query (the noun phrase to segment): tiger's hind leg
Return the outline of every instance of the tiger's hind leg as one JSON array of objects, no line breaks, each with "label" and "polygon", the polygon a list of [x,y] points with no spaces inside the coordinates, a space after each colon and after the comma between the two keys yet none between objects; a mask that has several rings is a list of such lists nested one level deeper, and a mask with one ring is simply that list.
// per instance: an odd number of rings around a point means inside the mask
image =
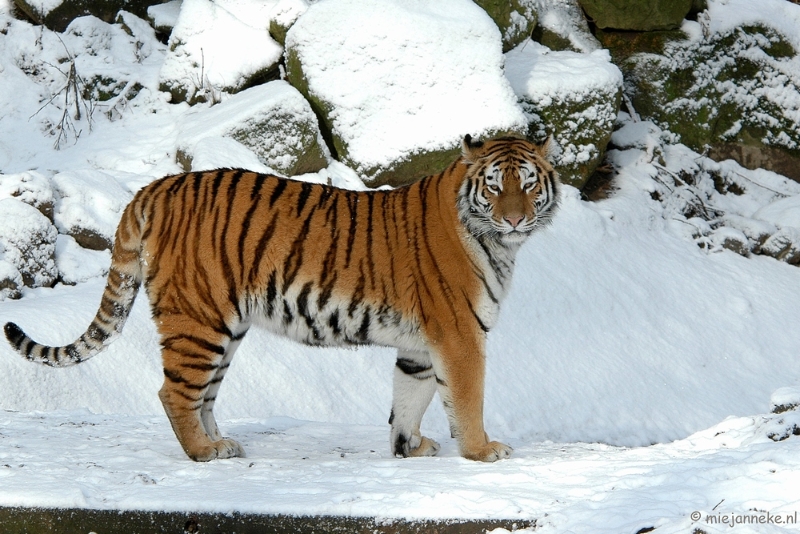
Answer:
[{"label": "tiger's hind leg", "polygon": [[438,443],[421,435],[420,426],[423,415],[431,401],[437,386],[436,379],[428,353],[399,350],[393,378],[393,397],[392,410],[389,422],[391,426],[390,444],[394,455],[403,457],[430,456],[437,454],[440,448]]},{"label": "tiger's hind leg", "polygon": [[230,341],[226,349],[225,354],[205,394],[203,405],[201,409],[201,419],[206,432],[213,441],[218,441],[224,438],[220,432],[213,414],[213,410],[215,403],[218,391],[238,347],[247,331],[247,328],[241,328],[241,333],[233,336]]},{"label": "tiger's hind leg", "polygon": [[159,395],[176,436],[187,455],[195,461],[207,461],[218,458],[243,457],[245,453],[241,445],[232,439],[222,438],[213,417],[213,400],[240,338],[234,339],[207,326],[186,315],[180,314],[160,314],[156,312],[155,316],[162,336],[162,353],[165,379]]}]

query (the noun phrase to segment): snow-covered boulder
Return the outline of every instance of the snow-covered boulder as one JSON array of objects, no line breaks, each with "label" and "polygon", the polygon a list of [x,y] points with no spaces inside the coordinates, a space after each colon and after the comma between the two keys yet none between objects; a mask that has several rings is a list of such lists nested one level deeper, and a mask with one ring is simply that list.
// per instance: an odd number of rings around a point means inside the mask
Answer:
[{"label": "snow-covered boulder", "polygon": [[526,114],[529,126],[529,136],[542,141],[552,134],[556,143],[554,162],[563,182],[581,188],[602,160],[619,110],[622,86],[622,76],[618,68],[612,64],[607,50],[597,50],[587,54],[565,51],[555,52],[535,42],[529,41],[506,54],[506,74]]},{"label": "snow-covered boulder", "polygon": [[686,39],[665,42],[662,53],[643,53],[632,56],[622,65],[634,107],[642,117],[651,119],[680,136],[680,141],[698,152],[706,151],[714,160],[734,159],[747,168],[766,168],[800,181],[800,41],[795,30],[800,24],[800,5],[780,0],[764,0],[770,13],[781,13],[781,17],[764,17],[761,10],[752,8],[750,0],[709,0],[707,11],[700,14],[697,22],[685,22],[682,28]]},{"label": "snow-covered boulder", "polygon": [[149,5],[158,1],[156,0],[13,0],[18,8],[32,20],[49,28],[54,31],[63,32],[71,22],[77,18],[88,15],[92,15],[106,22],[114,21],[119,11],[123,9],[140,17],[145,17]]},{"label": "snow-covered boulder", "polygon": [[283,46],[285,43],[286,35],[289,29],[303,12],[308,9],[309,3],[307,0],[277,0],[271,11],[271,17],[269,29],[270,36]]},{"label": "snow-covered boulder", "polygon": [[350,166],[371,186],[406,184],[443,169],[458,155],[464,134],[486,137],[505,132],[525,132],[526,120],[502,71],[503,59],[500,32],[484,10],[468,0],[441,0],[434,2],[415,0],[330,0],[313,4],[289,30],[286,40],[287,75],[290,82],[306,96],[323,122],[323,134],[327,135],[338,159]]},{"label": "snow-covered boulder", "polygon": [[282,54],[282,47],[270,37],[269,32],[271,9],[274,3],[255,0],[229,0],[225,2],[213,2],[209,0],[183,0],[179,14],[169,40],[169,51],[160,72],[160,85],[162,90],[170,93],[174,102],[187,101],[191,103],[216,99],[220,92],[236,92],[250,85],[257,79],[265,79],[277,74],[277,66]]},{"label": "snow-covered boulder", "polygon": [[577,0],[531,0],[535,2],[538,17],[538,23],[532,34],[533,39],[553,50],[560,51],[564,50],[589,53],[602,47],[589,29],[584,13]]},{"label": "snow-covered boulder", "polygon": [[35,287],[50,286],[56,281],[58,274],[55,262],[55,246],[57,234],[56,228],[52,224],[39,210],[15,198],[0,199],[0,299],[20,297],[22,286]]},{"label": "snow-covered boulder", "polygon": [[132,198],[131,192],[110,175],[100,171],[85,170],[81,171],[59,173],[52,178],[60,198],[56,203],[54,213],[54,221],[59,233],[71,236],[83,247],[93,250],[111,249],[116,229],[123,210]]},{"label": "snow-covered boulder", "polygon": [[599,28],[611,28],[615,29],[645,31],[674,29],[680,25],[692,6],[694,0],[580,0],[581,5],[587,14]]},{"label": "snow-covered boulder", "polygon": [[503,52],[508,51],[530,37],[533,30],[536,26],[538,18],[534,4],[534,0],[473,0],[483,8],[496,24],[501,32],[503,40]]},{"label": "snow-covered boulder", "polygon": [[186,170],[190,170],[200,142],[205,139],[223,137],[234,139],[252,151],[264,165],[288,176],[318,171],[327,166],[326,150],[319,129],[317,118],[308,103],[298,91],[284,81],[275,81],[245,90],[208,109],[196,108],[185,118],[178,141],[178,161]]},{"label": "snow-covered boulder", "polygon": [[55,199],[53,186],[49,179],[34,170],[22,173],[7,175],[0,175],[0,199],[7,198],[14,198],[36,208],[51,221],[53,220],[53,212]]}]

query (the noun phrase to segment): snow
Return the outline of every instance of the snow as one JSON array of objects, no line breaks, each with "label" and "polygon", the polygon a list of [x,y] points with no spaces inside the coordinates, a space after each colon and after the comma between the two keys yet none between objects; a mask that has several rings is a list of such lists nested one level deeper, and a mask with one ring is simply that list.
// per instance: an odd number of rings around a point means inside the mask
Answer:
[{"label": "snow", "polygon": [[254,75],[275,65],[281,57],[282,49],[268,34],[271,4],[252,0],[233,0],[217,3],[206,0],[183,0],[179,16],[170,37],[170,51],[167,55],[161,70],[161,80],[169,86],[188,93],[187,98],[192,99],[196,93],[241,87]]},{"label": "snow", "polygon": [[[765,256],[740,256],[722,247],[701,246],[703,225],[720,238],[798,231],[797,211],[800,185],[768,171],[744,169],[732,162],[716,163],[671,141],[669,132],[620,114],[609,158],[616,171],[615,190],[609,200],[582,202],[577,190],[565,186],[562,207],[552,226],[533,237],[520,251],[514,285],[488,342],[485,418],[488,434],[515,447],[511,459],[483,465],[460,458],[438,397],[423,420],[423,432],[443,444],[437,458],[392,458],[387,440],[394,352],[385,348],[311,349],[255,329],[245,338],[222,387],[215,412],[224,433],[242,442],[249,457],[198,464],[185,458],[156,395],[163,379],[155,330],[142,292],[121,336],[102,355],[77,367],[54,369],[33,365],[0,344],[0,506],[24,506],[370,516],[385,518],[494,518],[536,522],[536,532],[637,532],[654,526],[659,533],[731,531],[722,516],[736,523],[736,532],[787,532],[796,526],[743,524],[742,518],[767,513],[785,518],[800,512],[798,412],[768,413],[773,407],[796,404],[800,398],[799,335],[800,269]],[[96,112],[92,127],[56,150],[47,122],[61,117],[60,100],[35,113],[64,83],[45,63],[57,64],[64,51],[56,36],[0,14],[0,115],[0,205],[12,203],[11,220],[23,211],[53,230],[46,217],[27,204],[52,202],[62,228],[88,220],[107,235],[132,192],[157,177],[180,171],[175,161],[184,125],[216,108],[169,104],[158,88],[157,70],[168,52],[143,32],[141,64],[129,59],[136,42],[115,25],[83,20],[94,31],[74,36],[75,50],[94,50],[98,57],[122,57],[118,65],[143,86],[114,117]],[[55,244],[60,283],[52,288],[25,289],[22,299],[0,301],[0,323],[13,320],[41,342],[72,342],[92,320],[103,290],[109,252],[84,250],[66,235],[58,235]],[[197,168],[235,165],[264,170],[252,150],[217,134],[198,140]],[[605,59],[599,52],[565,57],[562,76],[551,78],[553,95],[562,79],[599,79]],[[301,178],[363,190],[355,170],[335,161],[324,171]],[[724,214],[710,220],[687,216],[685,193]],[[438,7],[406,4],[432,16],[420,32],[441,30]],[[375,136],[403,128],[389,116],[372,117]],[[445,124],[435,121],[402,136],[415,142]],[[721,194],[712,178],[738,181],[742,194]],[[451,24],[470,20],[480,41],[484,20],[469,11]],[[694,183],[681,186],[671,175],[697,177]],[[408,85],[379,93],[388,102]],[[399,18],[384,28],[391,34],[402,30]],[[499,55],[493,69],[500,69],[499,34],[491,36]],[[464,104],[450,86],[441,93]],[[376,161],[387,155],[363,148]],[[323,9],[321,1],[300,19]],[[421,51],[409,42],[406,54]]]},{"label": "snow", "polygon": [[501,37],[498,29],[483,10],[469,0],[443,0],[435,2],[389,0],[377,3],[370,0],[340,0],[315,3],[305,12],[287,33],[286,48],[299,58],[310,93],[333,109],[332,131],[346,146],[346,162],[369,180],[379,171],[388,169],[415,153],[448,149],[458,146],[466,133],[476,136],[492,131],[525,131],[525,118],[502,71],[503,61]]}]

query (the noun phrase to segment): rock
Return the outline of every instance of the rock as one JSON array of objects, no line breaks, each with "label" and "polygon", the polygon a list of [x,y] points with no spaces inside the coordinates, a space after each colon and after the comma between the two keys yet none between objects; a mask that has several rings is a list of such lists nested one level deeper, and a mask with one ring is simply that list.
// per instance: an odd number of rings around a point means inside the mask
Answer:
[{"label": "rock", "polygon": [[66,285],[74,285],[94,278],[107,276],[111,260],[111,250],[90,250],[80,246],[72,236],[58,234],[56,242],[56,253],[55,260],[59,275],[59,281]]},{"label": "rock", "polygon": [[492,19],[498,27],[502,35],[503,47],[503,52],[507,52],[529,38],[537,23],[537,15],[532,0],[474,0],[476,4],[483,8]]},{"label": "rock", "polygon": [[613,29],[643,31],[675,29],[680,26],[684,18],[689,12],[693,4],[693,0],[578,0],[588,16],[597,27],[603,29],[609,28]]},{"label": "rock", "polygon": [[223,102],[208,109],[197,109],[185,118],[178,141],[179,163],[187,170],[191,169],[196,146],[203,139],[215,137],[226,137],[237,141],[255,153],[263,164],[287,176],[319,171],[327,166],[327,157],[325,145],[320,133],[317,118],[308,103],[298,91],[284,81],[276,81],[251,88],[232,96]]},{"label": "rock", "polygon": [[160,72],[160,89],[171,94],[173,102],[187,101],[191,104],[218,100],[222,92],[235,93],[256,83],[276,78],[283,48],[269,36],[270,10],[273,4],[249,0],[240,0],[223,6],[208,0],[183,0],[179,15],[170,37],[169,49]]},{"label": "rock", "polygon": [[58,276],[55,261],[55,246],[57,234],[56,229],[47,218],[35,208],[14,198],[0,199],[0,298],[20,298],[22,286],[32,287],[53,286]]},{"label": "rock", "polygon": [[55,198],[53,186],[48,178],[35,171],[28,171],[18,174],[10,174],[2,175],[0,182],[0,199],[7,198],[14,198],[37,209],[52,222]]},{"label": "rock", "polygon": [[143,18],[147,16],[147,10],[150,5],[158,2],[158,0],[71,0],[40,2],[33,0],[13,0],[18,8],[36,23],[41,24],[56,32],[63,32],[75,18],[92,15],[106,22],[113,22],[121,9]]},{"label": "rock", "polygon": [[787,263],[795,265],[800,265],[800,230],[790,227],[780,229],[774,234],[767,239],[757,252],[761,254],[766,255]]},{"label": "rock", "polygon": [[619,110],[623,77],[618,68],[611,63],[608,51],[600,50],[587,54],[564,51],[554,52],[535,42],[528,42],[506,54],[506,74],[526,114],[529,124],[528,136],[540,141],[553,134],[557,147],[553,160],[563,182],[581,188],[602,160]]},{"label": "rock", "polygon": [[332,0],[313,4],[289,30],[286,40],[287,79],[308,99],[321,121],[324,135],[335,157],[352,168],[371,186],[408,184],[420,178],[443,170],[460,152],[460,143],[466,133],[478,138],[513,132],[525,132],[526,120],[504,75],[500,32],[484,10],[467,0],[448,0],[410,5],[402,0],[388,0],[379,4],[370,0]]},{"label": "rock", "polygon": [[585,16],[577,0],[536,0],[536,9],[539,16],[537,25],[533,31],[532,38],[541,44],[555,51],[563,51],[563,50],[589,53],[602,47],[589,29]]},{"label": "rock", "polygon": [[[704,31],[700,24],[687,22],[684,27],[687,39],[662,42],[663,51],[631,55],[621,66],[626,75],[626,89],[638,114],[679,135],[682,143],[717,160],[732,159],[749,169],[761,167],[800,181],[800,123],[796,118],[800,112],[800,79],[796,68],[797,56],[793,47],[781,34],[771,28],[756,26],[727,29],[717,32]],[[712,17],[705,25],[719,25]]]},{"label": "rock", "polygon": [[286,35],[289,29],[299,17],[303,13],[308,9],[309,4],[307,0],[279,0],[271,11],[271,18],[269,28],[270,35],[281,45],[285,45]]},{"label": "rock", "polygon": [[55,175],[52,180],[60,197],[55,206],[54,215],[54,222],[60,233],[72,236],[82,247],[94,250],[111,249],[119,219],[125,207],[132,198],[132,194],[111,176],[100,171],[84,170],[83,171],[65,172]]},{"label": "rock", "polygon": [[183,0],[172,0],[167,2],[150,6],[147,10],[147,18],[150,22],[155,30],[164,34],[169,35],[176,24],[179,16]]}]

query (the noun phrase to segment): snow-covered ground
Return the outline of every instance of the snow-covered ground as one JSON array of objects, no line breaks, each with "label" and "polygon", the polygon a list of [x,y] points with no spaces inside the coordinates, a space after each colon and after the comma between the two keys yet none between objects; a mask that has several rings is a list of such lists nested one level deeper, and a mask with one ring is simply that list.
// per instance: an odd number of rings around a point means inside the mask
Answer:
[{"label": "snow-covered ground", "polygon": [[[310,349],[256,330],[248,334],[221,389],[216,412],[224,433],[242,441],[249,457],[199,465],[186,459],[156,397],[162,376],[155,333],[144,298],[137,301],[123,334],[104,354],[80,366],[61,370],[34,366],[0,343],[0,505],[434,518],[498,518],[536,520],[537,532],[635,532],[655,526],[658,532],[726,532],[787,532],[799,527],[781,524],[800,515],[800,437],[791,436],[800,423],[797,413],[769,414],[772,404],[800,401],[800,269],[764,256],[743,257],[718,246],[714,231],[700,239],[702,220],[684,217],[662,184],[659,167],[677,175],[694,165],[745,178],[742,196],[709,196],[714,205],[739,220],[791,229],[797,224],[800,186],[771,172],[745,170],[730,162],[718,165],[676,144],[651,123],[634,123],[622,113],[611,159],[617,170],[614,194],[607,200],[587,204],[568,186],[553,226],[530,239],[520,253],[514,286],[489,341],[485,414],[489,434],[516,448],[511,459],[488,465],[460,459],[437,398],[423,421],[423,432],[443,444],[438,458],[397,459],[390,456],[388,439],[393,351],[377,348],[353,350]],[[76,46],[102,27],[111,52],[95,50],[94,60],[106,53],[142,85],[136,98],[105,113],[96,112],[93,124],[76,123],[81,135],[60,140],[58,151],[47,126],[62,115],[40,99],[61,87],[56,71],[25,74],[17,61],[22,56],[30,67],[63,47],[53,35],[0,16],[0,165],[0,185],[32,170],[53,184],[55,198],[75,200],[77,206],[103,203],[109,217],[123,198],[156,177],[181,170],[175,162],[180,123],[191,108],[167,103],[154,77],[165,48],[143,38],[146,56],[126,63],[127,47],[117,27],[83,23],[90,31],[64,37],[67,46]],[[22,299],[0,301],[0,323],[13,320],[40,341],[58,345],[75,339],[92,319],[105,281],[97,273],[108,253],[88,251],[60,238],[59,269],[81,283],[25,291]],[[241,166],[258,160],[242,146],[207,144],[207,161],[225,161],[242,153]],[[356,185],[352,171],[335,163],[306,179]],[[80,218],[63,212],[63,224]]]}]

